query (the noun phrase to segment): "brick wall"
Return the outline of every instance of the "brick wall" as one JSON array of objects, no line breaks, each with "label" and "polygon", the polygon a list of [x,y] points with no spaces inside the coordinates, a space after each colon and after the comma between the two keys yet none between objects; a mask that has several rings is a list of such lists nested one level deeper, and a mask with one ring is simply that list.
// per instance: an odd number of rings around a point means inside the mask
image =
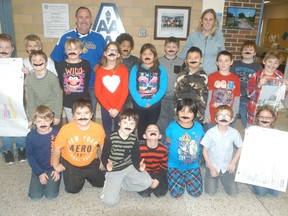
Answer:
[{"label": "brick wall", "polygon": [[[234,60],[239,59],[241,59],[240,52],[241,45],[242,45],[244,41],[248,40],[252,40],[256,41],[256,38],[258,29],[262,0],[226,0],[225,3],[223,15],[223,23],[222,28],[225,39],[225,44],[226,50],[230,51],[233,54]],[[227,9],[228,7],[247,8],[256,9],[256,15],[254,24],[254,28],[251,30],[226,29],[225,27],[227,14]]]}]

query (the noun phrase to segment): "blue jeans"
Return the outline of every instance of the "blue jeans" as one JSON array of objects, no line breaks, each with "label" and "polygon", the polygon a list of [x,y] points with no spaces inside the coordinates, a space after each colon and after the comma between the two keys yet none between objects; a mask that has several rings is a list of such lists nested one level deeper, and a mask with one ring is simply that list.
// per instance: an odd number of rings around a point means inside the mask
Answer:
[{"label": "blue jeans", "polygon": [[252,185],[253,192],[257,195],[260,196],[265,196],[269,194],[275,197],[279,195],[280,193],[279,191],[263,187],[254,185]]},{"label": "blue jeans", "polygon": [[239,115],[240,115],[241,119],[242,126],[244,127],[244,130],[247,126],[247,121],[248,123],[247,118],[247,106],[248,102],[241,102],[240,105],[239,109],[239,113],[237,114],[235,119],[234,120],[231,124],[231,125],[233,128],[235,124]]},{"label": "blue jeans", "polygon": [[17,151],[21,148],[26,148],[26,137],[8,137],[2,136],[1,138],[2,146],[1,153],[2,153],[9,150],[12,154],[14,154],[14,150],[13,146],[15,140],[16,143],[16,151]]},{"label": "blue jeans", "polygon": [[51,175],[52,171],[48,171],[50,172],[46,172],[49,178],[46,185],[41,184],[41,183],[38,176],[33,173],[32,174],[30,182],[29,190],[29,194],[28,195],[32,200],[36,200],[41,198],[44,196],[48,199],[52,199],[57,197],[59,193],[59,188],[61,180],[61,177],[57,182],[53,181]]},{"label": "blue jeans", "polygon": [[95,93],[95,89],[93,85],[92,87],[87,88],[89,89],[90,99],[92,104],[93,110],[93,120],[97,119],[96,118],[96,111],[97,101]]},{"label": "blue jeans", "polygon": [[114,118],[111,117],[109,113],[105,108],[101,107],[101,115],[103,127],[105,131],[105,134],[108,135],[112,132],[116,131],[117,129],[118,131],[118,123],[117,116]]}]

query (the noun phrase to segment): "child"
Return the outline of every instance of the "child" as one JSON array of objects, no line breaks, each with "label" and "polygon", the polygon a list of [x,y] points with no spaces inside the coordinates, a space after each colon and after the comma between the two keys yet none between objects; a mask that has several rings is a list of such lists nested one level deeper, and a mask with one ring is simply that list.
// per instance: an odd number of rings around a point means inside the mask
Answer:
[{"label": "child", "polygon": [[90,76],[91,68],[90,63],[86,60],[80,58],[82,51],[82,44],[80,40],[72,38],[74,39],[68,39],[65,44],[65,51],[68,58],[56,64],[56,68],[59,76],[60,85],[63,91],[63,103],[68,122],[72,122],[72,106],[74,101],[80,98],[90,98],[88,87]]},{"label": "child", "polygon": [[[32,51],[35,51],[42,50],[43,47],[42,44],[40,37],[34,34],[29,34],[31,35],[27,35],[24,40],[25,48],[26,52],[30,55]],[[54,65],[54,61],[49,57],[48,56],[47,66],[46,68],[57,76],[58,75]],[[29,70],[27,71],[32,71],[33,69],[33,68],[29,60],[29,57],[23,59],[24,68],[25,67]],[[28,74],[26,70],[26,75]]]},{"label": "child", "polygon": [[146,166],[146,170],[149,174],[157,183],[157,187],[153,189],[149,188],[143,191],[137,193],[143,197],[150,197],[152,192],[156,197],[164,196],[168,192],[167,176],[167,165],[168,151],[166,147],[158,141],[161,140],[162,136],[159,129],[157,125],[151,123],[146,129],[145,133],[143,136],[146,141],[146,143],[139,146],[140,152],[140,157],[143,159]]},{"label": "child", "polygon": [[[238,61],[234,61],[230,69],[230,71],[238,75],[240,79],[240,86],[241,94],[240,101],[239,114],[241,118],[242,125],[245,129],[247,125],[247,117],[246,110],[249,99],[247,96],[247,87],[249,79],[252,75],[253,74],[262,69],[262,67],[259,63],[255,62],[256,50],[256,44],[254,41],[248,40],[242,44],[241,48],[241,52],[242,60]],[[235,124],[235,121],[232,123]],[[236,117],[235,120],[237,119]]]},{"label": "child", "polygon": [[161,98],[165,95],[167,87],[168,80],[166,71],[164,67],[160,65],[158,60],[156,48],[151,43],[146,43],[141,47],[140,54],[140,61],[139,65],[135,65],[132,69],[130,73],[129,82],[129,90],[132,96],[134,109],[135,109],[139,116],[138,135],[138,139],[143,140],[143,135],[146,129],[149,124],[156,124],[157,121],[160,114],[161,106]]},{"label": "child", "polygon": [[106,137],[101,158],[103,165],[107,171],[105,177],[106,178],[101,197],[103,202],[104,203],[110,206],[117,204],[119,200],[119,195],[121,187],[126,190],[131,191],[142,191],[155,184],[152,180],[150,176],[145,170],[144,160],[140,161],[139,147],[138,145],[136,136],[132,134],[138,123],[138,115],[132,108],[128,108],[121,111],[118,117],[119,127],[118,131],[112,133]]},{"label": "child", "polygon": [[[276,50],[269,50],[271,51],[267,52],[263,60],[264,68],[264,69],[259,71],[251,76],[248,83],[247,94],[248,98],[250,98],[250,102],[249,100],[247,107],[247,112],[248,124],[250,125],[255,123],[255,116],[260,95],[261,92],[261,88],[265,85],[274,86],[279,86],[285,84],[286,86],[286,93],[287,95],[288,86],[288,82],[287,80],[283,80],[284,78],[282,73],[278,70],[277,69],[283,60],[283,56],[282,53]],[[276,114],[277,116],[277,111]]]},{"label": "child", "polygon": [[[105,180],[104,173],[100,168],[100,161],[98,157],[98,147],[101,149],[105,138],[105,133],[102,125],[96,123],[91,120],[93,114],[93,110],[91,101],[87,99],[78,99],[73,103],[72,110],[74,120],[62,127],[56,138],[52,155],[52,160],[55,171],[60,172],[64,171],[63,175],[64,179],[65,190],[69,193],[78,193],[83,187],[86,179],[93,187],[103,187],[104,181]],[[60,157],[62,158],[61,163],[60,162]]]},{"label": "child", "polygon": [[107,135],[116,130],[118,126],[117,117],[123,106],[125,102],[128,95],[128,71],[125,65],[121,64],[122,60],[120,53],[119,45],[115,42],[111,42],[106,45],[104,51],[103,56],[98,68],[96,69],[95,90],[95,94],[97,98],[101,105],[101,113],[102,121],[105,132]]},{"label": "child", "polygon": [[[26,141],[26,137],[15,137],[11,136],[7,137],[8,136],[3,136],[1,137],[2,147],[1,151],[2,153],[6,164],[11,165],[9,164],[14,164],[15,161],[14,156],[14,151],[13,147],[14,141],[15,139],[16,145],[16,150],[18,153],[18,162],[22,162],[26,161],[25,150],[26,152],[26,147],[25,143]],[[10,35],[3,33],[4,34],[0,34],[0,58],[9,58],[11,57],[14,50],[14,45],[12,37]]]},{"label": "child", "polygon": [[161,110],[159,118],[157,123],[159,126],[160,132],[165,135],[165,130],[170,122],[174,120],[174,118],[175,114],[173,101],[174,99],[173,94],[174,96],[174,87],[177,75],[178,75],[184,62],[181,58],[177,56],[177,54],[179,50],[180,43],[179,39],[178,39],[174,37],[170,37],[165,40],[164,48],[165,54],[159,58],[159,62],[161,66],[165,67],[165,68],[167,72],[168,80],[167,89],[165,94],[161,102]]},{"label": "child", "polygon": [[184,71],[179,74],[175,83],[174,94],[176,103],[179,99],[186,98],[190,98],[194,100],[198,109],[197,115],[194,119],[203,125],[208,94],[208,77],[207,75],[200,66],[202,59],[202,54],[201,50],[197,47],[192,46],[188,51],[186,57],[185,61],[186,67]]},{"label": "child", "polygon": [[[274,128],[274,126],[276,119],[276,114],[275,110],[272,106],[268,105],[264,105],[257,108],[255,124],[260,127],[267,128]],[[281,193],[280,192],[272,189],[254,185],[252,185],[253,192],[257,195],[260,196],[265,196],[269,194],[273,196],[277,196]]]},{"label": "child", "polygon": [[[231,107],[227,105],[221,105],[216,108],[215,113],[215,120],[217,123],[217,125],[207,131],[201,142],[203,146],[203,155],[206,163],[205,184],[205,192],[210,195],[217,193],[219,177],[221,181],[227,194],[231,195],[236,195],[238,192],[237,185],[234,181],[235,176],[236,164],[241,154],[242,140],[240,133],[235,129],[228,126],[233,120],[233,111]],[[237,151],[233,157],[233,143],[237,147]]]},{"label": "child", "polygon": [[29,56],[30,63],[32,64],[33,69],[33,73],[27,76],[27,100],[28,98],[27,104],[28,104],[27,108],[28,112],[29,128],[32,128],[33,113],[37,106],[41,105],[45,105],[51,109],[55,116],[52,124],[57,125],[60,123],[60,119],[62,110],[63,99],[61,89],[59,83],[58,77],[50,71],[46,69],[47,63],[47,55],[43,51],[39,50],[37,51],[33,51]]},{"label": "child", "polygon": [[[133,55],[131,55],[131,52],[134,48],[134,41],[132,36],[126,33],[122,33],[116,38],[116,42],[118,43],[120,47],[123,64],[127,67],[128,71],[129,72],[130,72],[133,66],[139,64],[139,58]],[[133,108],[131,96],[129,94],[124,105],[124,107],[129,108]]]},{"label": "child", "polygon": [[216,125],[215,115],[215,109],[220,105],[229,105],[232,109],[235,116],[238,112],[239,108],[240,96],[240,81],[239,77],[235,74],[230,72],[230,66],[233,64],[232,55],[229,51],[220,51],[217,56],[216,63],[219,69],[220,70],[208,76],[208,93],[207,106],[205,112],[205,124],[204,126],[206,131]]},{"label": "child", "polygon": [[53,147],[53,143],[58,132],[57,129],[51,127],[51,123],[53,122],[53,113],[48,107],[40,105],[36,109],[33,114],[33,122],[37,128],[29,132],[26,139],[26,145],[27,151],[26,153],[29,164],[32,169],[32,174],[30,182],[29,193],[29,197],[33,200],[39,199],[44,196],[49,199],[57,198],[59,191],[60,181],[61,181],[59,173],[54,170],[51,161],[51,155]]},{"label": "child", "polygon": [[202,194],[203,188],[202,177],[199,162],[198,162],[201,150],[200,147],[200,141],[204,134],[201,124],[193,120],[197,114],[197,107],[195,102],[189,98],[185,98],[177,102],[176,112],[178,119],[170,123],[166,130],[166,140],[168,147],[168,189],[172,197],[178,198],[184,194],[186,188],[188,194],[194,197],[198,197]]}]

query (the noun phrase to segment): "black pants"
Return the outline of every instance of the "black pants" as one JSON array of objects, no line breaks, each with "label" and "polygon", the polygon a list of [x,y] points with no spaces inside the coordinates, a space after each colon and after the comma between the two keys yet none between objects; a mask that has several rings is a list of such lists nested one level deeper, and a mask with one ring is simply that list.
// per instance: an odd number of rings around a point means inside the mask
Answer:
[{"label": "black pants", "polygon": [[[168,186],[167,177],[166,175],[159,181],[159,185],[155,188],[154,189],[150,188],[150,187],[143,191],[137,193],[141,196],[144,197],[150,197],[152,192],[156,197],[158,197],[165,196],[168,190]],[[154,178],[153,174],[150,174],[151,178],[154,179]]]},{"label": "black pants", "polygon": [[137,107],[139,106],[134,106],[134,108],[138,114],[139,116],[139,121],[137,129],[138,131],[138,139],[140,140],[144,140],[143,135],[144,134],[146,129],[149,124],[156,124],[158,120],[160,114],[161,108],[161,103],[160,103],[148,109]]},{"label": "black pants", "polygon": [[62,163],[65,168],[65,170],[63,173],[65,189],[68,193],[78,193],[83,187],[85,182],[85,178],[93,187],[103,187],[105,179],[105,172],[100,170],[99,167],[100,161],[97,159],[93,160],[89,165],[82,167],[77,167],[70,164],[69,162],[62,158]]}]

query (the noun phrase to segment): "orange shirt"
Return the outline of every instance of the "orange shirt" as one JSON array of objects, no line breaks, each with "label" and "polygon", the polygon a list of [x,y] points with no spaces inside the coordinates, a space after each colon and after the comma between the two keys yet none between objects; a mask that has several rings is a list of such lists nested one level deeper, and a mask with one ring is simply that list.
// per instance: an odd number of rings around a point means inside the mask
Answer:
[{"label": "orange shirt", "polygon": [[104,144],[105,134],[103,127],[99,124],[91,121],[89,129],[85,130],[80,130],[77,125],[76,121],[72,121],[62,127],[55,140],[54,145],[57,146],[63,147],[61,151],[61,156],[67,161],[73,165],[79,167],[86,166],[90,164],[94,159],[98,158],[97,151],[98,147],[102,146]]}]

